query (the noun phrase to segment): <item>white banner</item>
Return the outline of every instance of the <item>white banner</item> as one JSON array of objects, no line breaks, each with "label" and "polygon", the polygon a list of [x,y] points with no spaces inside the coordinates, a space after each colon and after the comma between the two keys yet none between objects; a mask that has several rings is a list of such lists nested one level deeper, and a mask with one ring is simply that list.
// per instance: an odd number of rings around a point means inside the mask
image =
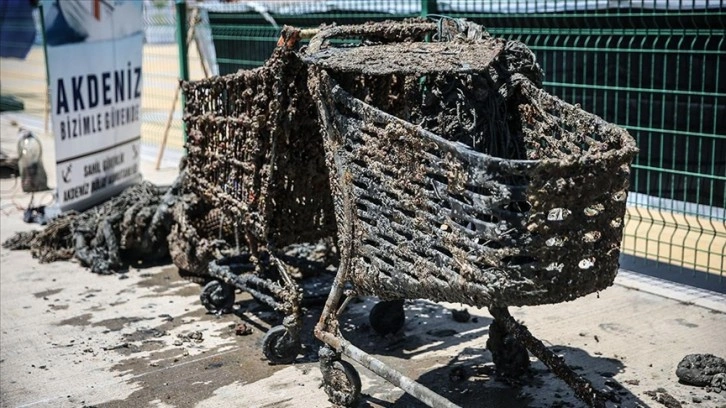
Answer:
[{"label": "white banner", "polygon": [[83,210],[119,192],[129,185],[139,181],[141,113],[143,26],[142,2],[135,0],[64,0],[44,3],[53,129],[55,139],[58,204],[61,210]]}]

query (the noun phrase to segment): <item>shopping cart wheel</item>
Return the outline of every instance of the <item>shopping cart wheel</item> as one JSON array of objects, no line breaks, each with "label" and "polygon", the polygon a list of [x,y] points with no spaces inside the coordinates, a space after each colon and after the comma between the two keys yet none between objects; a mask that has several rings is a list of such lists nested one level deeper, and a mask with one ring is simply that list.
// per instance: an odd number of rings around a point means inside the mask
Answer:
[{"label": "shopping cart wheel", "polygon": [[509,333],[505,329],[504,325],[495,319],[489,326],[489,336],[487,340],[486,346],[492,354],[492,359],[496,367],[497,373],[502,376],[511,378],[515,378],[520,376],[527,372],[530,366],[529,354],[526,348]]},{"label": "shopping cart wheel", "polygon": [[320,357],[321,371],[323,375],[323,387],[331,402],[336,406],[353,407],[357,406],[358,401],[360,397],[362,387],[360,377],[355,368],[349,363],[340,359],[340,357],[328,347],[322,347],[320,353]]},{"label": "shopping cart wheel", "polygon": [[212,280],[205,285],[200,295],[200,301],[210,313],[224,313],[232,309],[235,299],[235,291],[234,287],[216,280]]},{"label": "shopping cart wheel", "polygon": [[382,301],[376,304],[371,310],[369,317],[369,323],[376,333],[383,336],[396,333],[403,328],[405,321],[404,304],[404,300],[400,300]]},{"label": "shopping cart wheel", "polygon": [[280,325],[270,328],[263,338],[263,353],[270,363],[277,364],[288,364],[293,362],[300,352],[301,346],[299,340],[295,339],[283,325]]}]

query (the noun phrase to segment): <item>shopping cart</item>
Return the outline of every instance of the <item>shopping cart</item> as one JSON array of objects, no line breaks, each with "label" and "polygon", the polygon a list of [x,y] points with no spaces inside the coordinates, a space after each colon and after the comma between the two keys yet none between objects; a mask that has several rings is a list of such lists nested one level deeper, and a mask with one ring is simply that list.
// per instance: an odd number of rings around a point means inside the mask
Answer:
[{"label": "shopping cart", "polygon": [[[188,208],[211,208],[216,212],[209,224],[224,227],[224,240],[233,250],[231,255],[221,258],[212,255],[214,236],[205,231],[199,235],[211,248],[203,255],[213,258],[203,273],[212,279],[204,288],[201,296],[203,304],[211,311],[230,309],[235,299],[235,288],[250,293],[255,299],[276,309],[284,315],[283,325],[271,328],[263,339],[263,351],[268,360],[275,363],[288,363],[294,360],[300,350],[301,294],[299,287],[288,271],[280,249],[291,244],[317,241],[334,235],[336,226],[323,147],[314,104],[307,88],[307,67],[293,50],[281,43],[263,67],[224,76],[184,83],[183,90],[186,101],[184,119],[188,130],[186,187],[200,198],[200,204]],[[178,259],[199,275],[199,267],[189,247],[179,250]],[[192,221],[204,222],[196,215]]]},{"label": "shopping cart", "polygon": [[[204,285],[209,282],[209,263],[215,260],[223,258],[238,251],[238,237],[235,226],[235,220],[228,217],[222,209],[214,207],[198,195],[190,191],[189,179],[186,169],[182,169],[179,176],[180,192],[187,191],[180,194],[173,208],[173,222],[168,238],[170,256],[181,277]],[[229,306],[212,302],[204,305],[212,312],[222,311]],[[209,299],[205,294],[203,300]]]},{"label": "shopping cart", "polygon": [[[574,389],[576,395],[593,406],[603,406],[607,395],[576,374],[509,314],[506,307],[565,302],[609,287],[616,276],[631,162],[637,150],[634,141],[626,131],[540,90],[542,74],[531,51],[521,43],[491,37],[479,26],[458,20],[444,19],[435,24],[395,23],[324,28],[311,42],[305,58],[311,65],[309,86],[318,106],[331,177],[341,263],[314,335],[327,345],[320,353],[325,390],[334,404],[352,406],[359,397],[361,384],[354,367],[340,359],[342,353],[431,406],[451,407],[455,405],[354,346],[340,333],[338,317],[344,308],[344,286],[352,283],[354,295],[377,296],[385,300],[426,299],[487,307],[494,318],[487,344],[498,370],[514,360],[528,364],[527,349]],[[331,46],[333,39],[362,39],[357,46]],[[427,32],[433,41],[420,41],[420,36],[409,36],[414,26]],[[520,346],[506,348],[501,336],[512,336]]]}]

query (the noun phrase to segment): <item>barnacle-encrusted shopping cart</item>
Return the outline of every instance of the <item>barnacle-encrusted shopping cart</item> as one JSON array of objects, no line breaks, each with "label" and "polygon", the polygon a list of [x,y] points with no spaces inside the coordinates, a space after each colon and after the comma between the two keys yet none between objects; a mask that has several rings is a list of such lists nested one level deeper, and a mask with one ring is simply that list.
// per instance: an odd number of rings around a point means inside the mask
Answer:
[{"label": "barnacle-encrusted shopping cart", "polygon": [[[188,131],[186,180],[184,186],[199,198],[180,210],[187,213],[189,223],[197,222],[199,229],[208,224],[220,229],[219,236],[190,226],[175,230],[178,236],[190,236],[193,242],[208,245],[201,252],[197,246],[180,248],[173,256],[193,273],[207,275],[214,278],[202,291],[202,302],[211,310],[230,308],[234,300],[235,288],[243,290],[284,314],[283,326],[272,327],[263,340],[263,351],[271,362],[282,363],[294,361],[300,346],[300,290],[288,273],[278,250],[290,244],[315,241],[334,235],[336,226],[323,147],[315,107],[306,85],[307,67],[293,50],[281,43],[263,67],[218,77],[182,84],[186,102],[184,118]],[[211,260],[207,268],[200,267],[199,257]],[[232,255],[219,259],[217,254],[228,253],[231,245]],[[207,208],[215,214],[204,214]],[[248,251],[242,253],[242,244]]]},{"label": "barnacle-encrusted shopping cart", "polygon": [[[494,319],[487,345],[499,370],[516,370],[511,361],[529,362],[522,344],[568,383],[579,397],[594,406],[603,406],[605,395],[569,368],[508,313],[507,306],[536,305],[568,301],[610,287],[616,275],[631,161],[637,150],[628,132],[540,90],[542,74],[531,51],[519,42],[490,37],[479,25],[444,18],[438,24],[396,23],[333,27],[321,31],[311,42],[305,58],[311,64],[309,84],[318,106],[334,196],[341,264],[315,334],[329,346],[320,352],[326,391],[334,403],[351,406],[359,396],[360,381],[353,367],[339,359],[342,353],[432,406],[455,406],[448,401],[363,352],[342,337],[337,318],[343,307],[343,285],[351,282],[357,295],[375,295],[387,300],[419,298],[488,307]],[[358,46],[334,47],[327,42],[332,38],[364,38]],[[505,347],[501,336],[513,336],[519,346]],[[433,41],[421,41],[421,32],[429,32]]]}]

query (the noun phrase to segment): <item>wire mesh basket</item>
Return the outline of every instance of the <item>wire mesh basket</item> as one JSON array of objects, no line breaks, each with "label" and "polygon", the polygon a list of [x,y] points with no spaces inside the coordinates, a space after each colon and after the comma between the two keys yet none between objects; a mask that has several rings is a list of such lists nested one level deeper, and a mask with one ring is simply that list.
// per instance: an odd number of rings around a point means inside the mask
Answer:
[{"label": "wire mesh basket", "polygon": [[[391,298],[423,298],[482,306],[520,306],[567,301],[608,287],[616,276],[631,159],[636,151],[633,139],[624,130],[544,92],[529,78],[507,64],[507,42],[484,38],[475,44],[420,43],[405,52],[435,60],[436,66],[411,65],[405,57],[398,61],[392,46],[360,47],[317,58],[315,94],[325,105],[321,110],[326,128],[325,141],[333,161],[340,246],[349,248],[352,261],[349,276],[360,293]],[[401,64],[379,75],[366,73],[366,64],[358,71],[335,70],[337,63],[353,65],[379,52],[387,54],[386,65]],[[460,47],[474,50],[469,68],[454,70],[434,57],[450,51],[461,59]],[[441,94],[440,103],[427,113],[427,98],[434,98],[450,86],[449,95]],[[433,127],[451,131],[441,135],[427,129]],[[479,62],[483,69],[473,70]],[[473,126],[466,132],[467,121]]]},{"label": "wire mesh basket", "polygon": [[277,49],[263,67],[224,76],[184,83],[183,89],[186,101],[184,118],[188,133],[188,174],[194,191],[241,222],[246,238],[262,245],[273,244],[277,247],[299,242],[308,242],[333,235],[335,231],[335,224],[322,143],[313,102],[306,88],[307,67],[293,51],[282,47]]},{"label": "wire mesh basket", "polygon": [[[272,327],[263,340],[263,350],[267,358],[274,363],[293,362],[300,349],[301,316],[300,312],[301,292],[275,251],[291,244],[313,242],[334,235],[336,227],[322,140],[314,104],[307,88],[307,68],[298,55],[283,43],[277,48],[264,66],[228,75],[182,84],[186,99],[184,119],[188,130],[186,185],[207,206],[216,210],[212,221],[223,219],[234,226],[237,249],[241,240],[250,253],[239,253],[220,259],[212,259],[205,272],[213,279],[202,291],[202,303],[212,312],[228,311],[234,303],[234,288],[244,290],[260,301],[284,313],[283,326]],[[197,265],[188,255],[210,256],[211,251],[179,247],[178,259],[187,265]],[[202,229],[204,220],[196,219],[189,223],[197,222]],[[209,235],[207,231],[196,231],[198,235]]]},{"label": "wire mesh basket", "polygon": [[[198,195],[190,192],[181,195],[174,206],[173,213],[174,222],[168,237],[170,253],[173,263],[179,270],[180,275],[189,280],[205,283],[209,280],[208,266],[210,262],[223,257],[235,250],[239,238],[235,233],[234,221],[220,208],[215,208]],[[190,188],[186,171],[180,174],[182,190],[189,190]]]},{"label": "wire mesh basket", "polygon": [[[512,332],[520,332],[505,307],[568,301],[610,286],[616,275],[631,162],[637,150],[628,132],[540,90],[542,74],[531,51],[521,43],[491,37],[479,26],[458,20],[444,19],[434,26],[433,43],[403,37],[391,42],[362,41],[359,46],[333,47],[325,44],[330,37],[359,37],[361,28],[337,28],[312,40],[307,60],[313,65],[309,84],[318,104],[335,200],[341,267],[329,303],[334,304],[344,283],[350,281],[359,295],[374,295],[386,299],[427,299],[487,307]],[[338,334],[335,310],[331,307],[323,313],[316,335],[329,345],[359,361],[371,361]],[[573,385],[588,402],[598,401],[590,385],[570,373]],[[389,32],[406,24],[393,23],[368,29]],[[406,390],[421,398],[437,398],[411,386]],[[518,340],[534,350],[532,338],[522,335]],[[378,373],[386,378],[404,378],[385,369]],[[330,396],[338,395],[334,385],[327,385]],[[409,381],[396,380],[399,386],[410,386]],[[363,364],[376,370],[376,364]]]}]

